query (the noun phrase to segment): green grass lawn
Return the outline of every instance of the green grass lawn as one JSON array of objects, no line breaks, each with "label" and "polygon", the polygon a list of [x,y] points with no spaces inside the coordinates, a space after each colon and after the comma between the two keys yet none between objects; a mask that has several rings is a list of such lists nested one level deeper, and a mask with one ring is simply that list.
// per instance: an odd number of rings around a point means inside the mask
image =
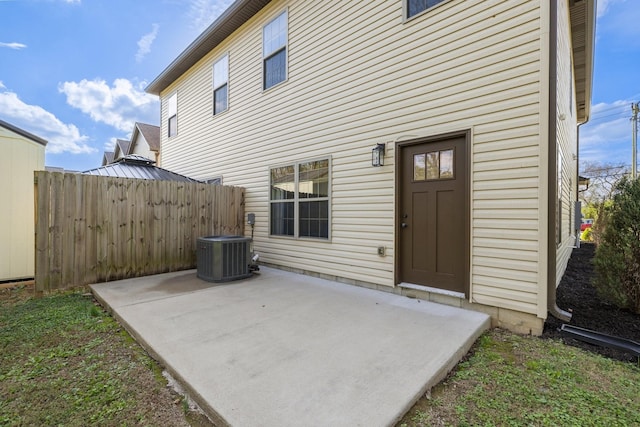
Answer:
[{"label": "green grass lawn", "polygon": [[25,290],[3,290],[0,299],[0,425],[51,426],[61,425],[74,426],[101,425],[188,425],[179,399],[166,388],[159,368],[119,326],[116,322],[95,304],[92,297],[76,293],[56,295],[38,299],[25,298]]},{"label": "green grass lawn", "polygon": [[[89,295],[70,293],[35,299],[25,297],[24,290],[3,290],[0,294],[0,425],[62,425],[75,426],[98,425],[149,425],[156,426],[205,425],[206,421],[185,410],[181,398],[168,390],[156,364]],[[483,335],[467,358],[459,364],[450,376],[416,404],[398,425],[405,426],[640,426],[640,368],[635,364],[613,361],[555,341],[522,336],[494,329]]]},{"label": "green grass lawn", "polygon": [[634,364],[614,361],[556,341],[516,335],[505,331],[493,330],[483,335],[468,358],[459,364],[447,380],[435,387],[429,395],[419,401],[401,422],[400,426],[635,426],[640,425],[640,368]]}]

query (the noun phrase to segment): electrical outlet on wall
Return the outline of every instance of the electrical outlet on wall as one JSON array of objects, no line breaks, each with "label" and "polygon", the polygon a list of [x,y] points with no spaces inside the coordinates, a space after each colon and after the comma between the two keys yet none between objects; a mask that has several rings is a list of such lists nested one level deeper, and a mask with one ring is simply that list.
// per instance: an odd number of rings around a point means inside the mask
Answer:
[{"label": "electrical outlet on wall", "polygon": [[385,247],[383,246],[379,246],[377,249],[377,254],[380,256],[385,256]]}]

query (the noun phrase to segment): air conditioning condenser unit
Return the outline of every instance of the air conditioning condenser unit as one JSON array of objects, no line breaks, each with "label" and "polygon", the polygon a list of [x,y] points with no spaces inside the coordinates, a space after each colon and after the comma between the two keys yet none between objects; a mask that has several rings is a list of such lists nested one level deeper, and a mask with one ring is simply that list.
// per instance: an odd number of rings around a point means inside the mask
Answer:
[{"label": "air conditioning condenser unit", "polygon": [[250,262],[250,246],[251,238],[242,236],[205,236],[197,239],[197,277],[210,282],[222,282],[236,280],[248,277],[252,274],[249,268]]}]

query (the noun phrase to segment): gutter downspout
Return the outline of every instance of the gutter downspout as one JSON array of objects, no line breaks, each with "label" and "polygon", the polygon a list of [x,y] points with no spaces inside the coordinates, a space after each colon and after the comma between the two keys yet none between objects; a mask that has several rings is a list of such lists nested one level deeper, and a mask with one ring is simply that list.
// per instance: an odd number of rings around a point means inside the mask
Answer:
[{"label": "gutter downspout", "polygon": [[555,207],[557,196],[557,127],[557,31],[558,23],[557,0],[551,0],[550,7],[549,68],[549,109],[548,113],[549,121],[548,152],[548,181],[549,185],[547,211],[548,218],[547,237],[547,309],[552,316],[564,322],[570,322],[572,315],[568,312],[564,311],[557,306],[556,295],[556,285],[557,251],[555,229],[557,213]]},{"label": "gutter downspout", "polygon": [[[576,165],[577,175],[575,184],[576,206],[580,200],[579,179],[580,176],[579,171],[580,166],[579,165],[580,158],[579,155],[580,143],[579,145],[580,132],[580,128],[583,123],[577,124],[576,135]],[[576,234],[576,242],[575,247],[580,249],[581,245],[581,239],[580,224],[576,223],[574,227]],[[573,215],[577,218],[577,212]],[[582,218],[582,214],[580,212],[580,218]]]}]

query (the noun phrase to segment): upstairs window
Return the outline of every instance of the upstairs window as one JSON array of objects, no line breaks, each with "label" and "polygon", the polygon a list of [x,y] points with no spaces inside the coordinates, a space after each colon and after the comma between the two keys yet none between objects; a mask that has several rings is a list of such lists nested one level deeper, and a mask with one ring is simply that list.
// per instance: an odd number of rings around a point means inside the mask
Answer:
[{"label": "upstairs window", "polygon": [[168,100],[168,137],[171,137],[177,135],[177,93],[174,93]]},{"label": "upstairs window", "polygon": [[228,91],[229,69],[229,58],[227,53],[213,65],[213,114],[215,115],[227,110],[228,106]]},{"label": "upstairs window", "polygon": [[407,19],[412,17],[446,0],[406,0],[406,9]]},{"label": "upstairs window", "polygon": [[303,162],[270,169],[270,235],[325,239],[329,239],[329,159]]},{"label": "upstairs window", "polygon": [[263,87],[265,90],[286,80],[287,76],[287,50],[288,34],[287,11],[285,11],[274,19],[263,28]]}]

